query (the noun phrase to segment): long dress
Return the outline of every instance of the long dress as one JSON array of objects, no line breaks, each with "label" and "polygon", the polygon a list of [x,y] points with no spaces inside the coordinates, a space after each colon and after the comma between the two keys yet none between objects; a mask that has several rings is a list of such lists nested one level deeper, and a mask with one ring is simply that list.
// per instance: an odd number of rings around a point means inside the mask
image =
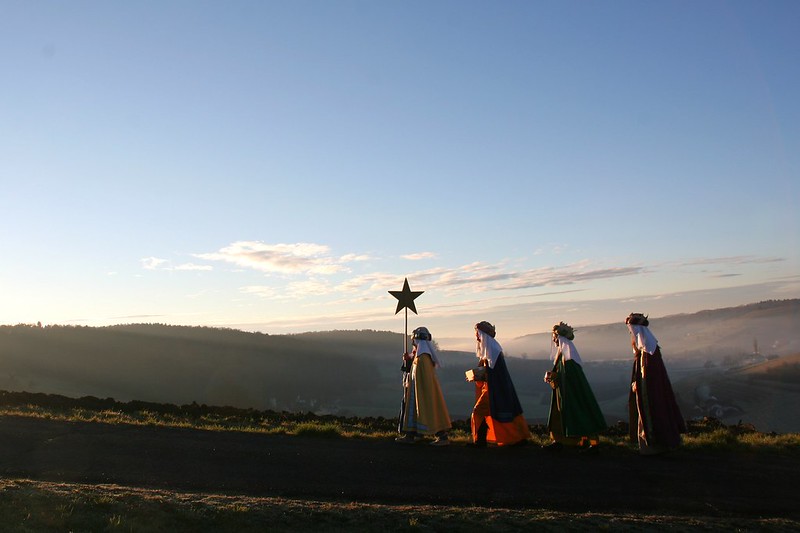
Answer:
[{"label": "long dress", "polygon": [[415,433],[423,435],[435,435],[451,428],[451,421],[446,403],[444,399],[431,356],[428,352],[415,356],[411,369],[409,386],[405,388],[405,403],[406,407],[402,416],[400,429],[402,433]]},{"label": "long dress", "polygon": [[630,436],[632,443],[639,445],[640,453],[645,454],[662,453],[679,446],[681,441],[680,435],[686,432],[686,425],[676,401],[671,384],[661,354],[660,347],[656,345],[654,352],[650,353],[641,348],[637,350],[632,371],[632,389],[629,395],[629,420]]},{"label": "long dress", "polygon": [[485,422],[488,427],[486,434],[486,441],[500,446],[516,444],[530,438],[530,430],[524,418],[522,408],[506,365],[504,356],[500,352],[495,361],[494,367],[487,366],[487,381],[475,381],[476,402],[473,409],[471,419],[471,426],[474,443],[479,440],[479,430]]},{"label": "long dress", "polygon": [[551,403],[547,426],[554,441],[566,444],[577,444],[584,438],[592,438],[596,441],[599,433],[607,428],[605,419],[581,366],[574,356],[565,360],[560,348],[553,368],[556,375],[555,384],[551,396]]}]

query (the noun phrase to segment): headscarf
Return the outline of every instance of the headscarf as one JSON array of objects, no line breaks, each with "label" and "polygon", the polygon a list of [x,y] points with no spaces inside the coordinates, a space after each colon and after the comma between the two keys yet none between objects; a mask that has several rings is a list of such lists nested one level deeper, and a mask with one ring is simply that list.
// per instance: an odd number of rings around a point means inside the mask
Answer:
[{"label": "headscarf", "polygon": [[440,365],[437,352],[432,342],[432,337],[426,327],[419,327],[414,330],[412,334],[412,343],[416,348],[416,354],[420,355],[425,353],[429,354],[435,367],[439,367]]},{"label": "headscarf", "polygon": [[420,355],[426,353],[430,355],[433,363],[435,367],[439,367],[440,365],[439,359],[433,344],[431,342],[424,340],[416,340],[415,343],[417,349],[416,351],[417,355]]},{"label": "headscarf", "polygon": [[634,337],[637,348],[650,354],[655,353],[656,349],[658,346],[658,342],[656,338],[652,333],[647,326],[631,324],[629,322],[628,329]]},{"label": "headscarf", "polygon": [[476,330],[481,341],[477,343],[476,354],[479,360],[487,360],[489,368],[493,369],[499,357],[503,350],[501,345],[486,331],[488,328],[483,324],[487,324],[491,327],[491,331],[494,331],[494,327],[487,322],[482,322],[476,325]]}]

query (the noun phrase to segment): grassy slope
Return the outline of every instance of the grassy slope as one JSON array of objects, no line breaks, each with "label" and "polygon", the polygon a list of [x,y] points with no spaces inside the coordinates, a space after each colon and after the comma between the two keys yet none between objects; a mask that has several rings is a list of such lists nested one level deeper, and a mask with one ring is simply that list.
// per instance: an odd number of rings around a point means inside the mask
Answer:
[{"label": "grassy slope", "polygon": [[[388,505],[330,501],[313,501],[144,489],[106,485],[43,482],[23,479],[4,479],[0,481],[0,510],[4,531],[20,532],[35,531],[264,531],[411,531],[430,530],[507,532],[525,530],[561,531],[568,523],[570,530],[602,530],[639,531],[652,529],[682,531],[701,529],[712,531],[749,530],[795,531],[800,527],[799,521],[783,518],[735,518],[657,514],[564,513],[545,509],[507,509],[476,507]],[[386,438],[394,433],[394,419],[345,418],[195,405],[181,406],[140,402],[118,402],[90,397],[74,399],[55,395],[0,392],[0,413],[79,420],[156,425],[177,425],[224,431],[264,431],[343,438]],[[691,432],[685,439],[685,448],[721,451],[745,449],[780,456],[800,453],[800,435],[767,435],[745,426],[726,427],[713,419],[690,424]],[[601,437],[611,453],[632,454],[625,439],[625,427],[612,427]],[[533,426],[534,441],[546,441],[542,426]],[[462,422],[456,432],[457,440],[467,441],[467,427]]]}]

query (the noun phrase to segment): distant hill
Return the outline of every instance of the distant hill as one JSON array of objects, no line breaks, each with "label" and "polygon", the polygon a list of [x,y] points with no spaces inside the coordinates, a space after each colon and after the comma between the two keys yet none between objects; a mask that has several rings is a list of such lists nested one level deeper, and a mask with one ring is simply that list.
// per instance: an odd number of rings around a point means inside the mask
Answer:
[{"label": "distant hill", "polygon": [[[0,326],[0,390],[32,392],[181,404],[187,403],[358,416],[396,416],[401,393],[400,355],[403,347],[403,336],[393,332],[368,330],[316,332],[291,335],[270,335],[219,328],[134,324],[108,327],[40,326]],[[800,353],[798,319],[799,300],[787,300],[652,319],[652,327],[664,350],[665,360],[687,417],[696,415],[694,390],[702,392],[708,377],[772,356]],[[625,416],[630,374],[629,336],[624,324],[578,327],[575,340],[585,361],[585,372],[610,423]],[[509,356],[508,364],[528,421],[541,424],[547,417],[550,390],[541,377],[549,367],[549,334],[537,334],[502,342]],[[474,387],[464,381],[464,371],[474,366],[473,352],[440,351],[441,368],[437,371],[452,417],[468,417],[474,400]],[[767,375],[786,373],[773,364],[761,369]],[[767,379],[741,374],[759,386]],[[685,380],[698,377],[705,381],[683,385]],[[755,340],[761,353],[753,354]],[[766,389],[769,397],[776,388]]]},{"label": "distant hill", "polygon": [[[784,355],[800,352],[800,300],[766,301],[742,306],[661,317],[650,317],[650,328],[658,339],[665,357],[669,359],[693,359],[699,363],[710,361],[720,362],[723,358],[742,358],[756,351],[763,355]],[[630,337],[625,324],[621,322],[612,324],[583,326],[576,323],[576,344],[586,360],[626,359],[630,357]],[[548,358],[550,353],[550,332],[543,332],[504,341],[503,345],[509,355],[535,359]]]},{"label": "distant hill", "polygon": [[[267,409],[319,411],[333,409],[342,389],[349,390],[349,400],[369,404],[370,398],[357,399],[362,383],[381,382],[380,358],[397,360],[398,335],[385,332],[352,332],[348,334],[275,336],[215,328],[168,326],[156,324],[136,324],[100,328],[63,326],[36,327],[24,325],[0,327],[0,389],[61,394],[72,396],[90,395],[128,400],[180,403],[202,403]],[[347,337],[358,339],[350,343]]]}]

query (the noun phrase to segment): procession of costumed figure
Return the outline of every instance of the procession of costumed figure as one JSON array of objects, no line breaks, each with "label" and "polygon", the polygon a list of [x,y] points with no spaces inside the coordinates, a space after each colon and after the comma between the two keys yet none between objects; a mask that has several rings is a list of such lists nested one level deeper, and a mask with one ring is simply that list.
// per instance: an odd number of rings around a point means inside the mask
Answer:
[{"label": "procession of costumed figure", "polygon": [[417,327],[412,334],[412,352],[404,354],[404,358],[410,365],[407,384],[404,388],[404,408],[401,412],[400,431],[403,435],[395,440],[401,443],[413,443],[423,436],[432,436],[436,437],[430,444],[436,446],[449,445],[448,432],[452,426],[448,410],[436,372],[436,367],[441,366],[429,330],[424,327]]},{"label": "procession of costumed figure", "polygon": [[565,445],[580,446],[589,445],[583,451],[595,452],[598,448],[599,442],[598,434],[607,428],[606,422],[593,392],[585,376],[580,355],[574,344],[574,329],[563,321],[553,326],[552,339],[554,364],[553,369],[545,374],[545,381],[552,386],[551,402],[547,426],[552,442],[543,447],[549,450],[559,450]]},{"label": "procession of costumed figure", "polygon": [[676,401],[657,340],[649,329],[649,319],[641,313],[632,313],[624,320],[630,332],[634,358],[629,399],[630,438],[634,444],[638,443],[640,453],[647,455],[662,453],[678,447],[681,441],[681,433],[686,433],[686,426]]},{"label": "procession of costumed figure", "polygon": [[471,426],[474,445],[481,447],[493,442],[499,446],[519,444],[527,441],[530,436],[530,430],[523,416],[523,411],[507,368],[501,345],[495,339],[496,331],[494,325],[484,321],[475,325],[477,347],[476,354],[479,361],[479,370],[483,367],[483,372],[468,371],[468,380],[474,381],[476,398],[471,417]]}]

